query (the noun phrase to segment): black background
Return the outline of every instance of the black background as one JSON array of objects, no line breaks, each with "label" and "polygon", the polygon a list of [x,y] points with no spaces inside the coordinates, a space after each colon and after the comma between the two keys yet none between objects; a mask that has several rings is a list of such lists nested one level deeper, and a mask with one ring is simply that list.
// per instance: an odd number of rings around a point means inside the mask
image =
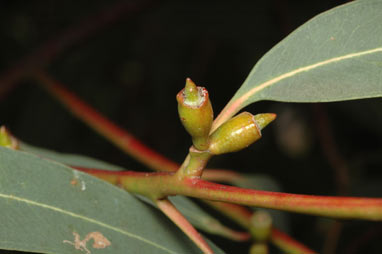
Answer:
[{"label": "black background", "polygon": [[[111,1],[18,1],[0,1],[0,81],[19,60],[35,51],[47,41],[59,38],[65,43],[83,21],[116,5],[120,6],[109,13],[119,19],[102,27],[93,19],[87,28],[94,27],[95,32],[76,40],[58,53],[45,67],[48,73],[116,123],[125,128],[153,149],[178,162],[182,162],[191,143],[189,138],[178,120],[175,95],[184,86],[185,78],[190,77],[195,83],[208,88],[216,116],[233,95],[260,57],[293,30],[314,16],[344,2],[335,0],[315,1],[284,1],[280,0],[262,1],[144,1],[130,2],[138,9],[126,8],[125,2]],[[332,130],[336,147],[349,169],[350,180],[349,195],[381,197],[382,193],[381,169],[382,104],[380,99],[321,104],[299,104],[272,102],[260,102],[245,108],[252,113],[275,112],[280,118],[264,130],[263,137],[259,142],[242,152],[215,157],[208,166],[231,169],[245,173],[263,173],[274,179],[285,192],[326,195],[335,195],[339,192],[334,171],[324,151],[319,122],[326,116],[329,121],[324,125]],[[17,82],[9,92],[0,94],[0,123],[9,127],[13,134],[27,143],[63,152],[77,153],[94,157],[135,170],[148,170],[145,166],[133,160],[72,116],[34,81],[27,79]],[[380,253],[379,240],[382,236],[382,227],[380,223],[350,221],[345,223],[335,253]],[[289,214],[289,234],[318,251],[323,251],[330,226],[330,221],[312,216]],[[221,238],[207,235],[228,253],[247,253],[248,247]],[[37,64],[43,58],[34,60]],[[275,248],[271,253],[278,253]]]}]

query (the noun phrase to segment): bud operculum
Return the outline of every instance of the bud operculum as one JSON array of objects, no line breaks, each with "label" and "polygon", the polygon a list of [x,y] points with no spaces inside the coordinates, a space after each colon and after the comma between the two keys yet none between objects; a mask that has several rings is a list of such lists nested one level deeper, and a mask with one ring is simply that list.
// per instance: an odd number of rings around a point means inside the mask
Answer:
[{"label": "bud operculum", "polygon": [[259,114],[254,116],[247,112],[243,112],[221,125],[215,132],[211,134],[210,138],[210,142],[209,151],[213,154],[217,155],[231,152],[235,152],[247,147],[256,141],[261,138],[261,130],[272,121],[273,121],[277,115],[268,113],[266,114]]},{"label": "bud operculum", "polygon": [[186,81],[186,86],[177,95],[178,107],[178,111],[181,121],[183,125],[187,131],[192,137],[194,147],[202,152],[208,148],[209,144],[208,138],[212,123],[213,119],[213,112],[211,103],[209,99],[208,91],[202,87],[197,87],[189,77]]}]

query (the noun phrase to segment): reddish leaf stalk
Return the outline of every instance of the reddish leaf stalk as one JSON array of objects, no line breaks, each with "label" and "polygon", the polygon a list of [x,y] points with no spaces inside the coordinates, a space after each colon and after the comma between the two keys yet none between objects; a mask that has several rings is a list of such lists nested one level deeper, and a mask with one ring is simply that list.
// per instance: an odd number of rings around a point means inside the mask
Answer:
[{"label": "reddish leaf stalk", "polygon": [[293,254],[316,254],[318,253],[308,248],[302,244],[296,241],[292,238],[290,237],[286,234],[274,228],[272,228],[271,239],[272,243],[279,247],[281,249],[286,253]]},{"label": "reddish leaf stalk", "polygon": [[48,91],[59,100],[62,104],[68,108],[70,112],[101,135],[124,151],[125,152],[144,164],[153,169],[160,171],[176,171],[179,166],[175,163],[162,156],[151,149],[144,145],[138,140],[134,138],[131,134],[119,127],[108,119],[104,117],[65,88],[57,81],[52,78],[45,72],[38,72],[35,76]]},{"label": "reddish leaf stalk", "polygon": [[196,230],[188,221],[177,209],[169,200],[165,199],[161,200],[156,200],[155,202],[159,209],[170,219],[197,245],[204,253],[208,254],[212,254],[213,252],[211,248],[209,247],[207,243],[203,238]]},{"label": "reddish leaf stalk", "polygon": [[177,194],[190,196],[205,199],[234,203],[244,205],[261,207],[314,215],[330,217],[336,218],[351,219],[382,220],[382,198],[366,198],[336,197],[305,195],[280,193],[247,189],[217,184],[198,179],[185,179],[175,191],[179,191],[174,193],[170,189],[168,194]]}]

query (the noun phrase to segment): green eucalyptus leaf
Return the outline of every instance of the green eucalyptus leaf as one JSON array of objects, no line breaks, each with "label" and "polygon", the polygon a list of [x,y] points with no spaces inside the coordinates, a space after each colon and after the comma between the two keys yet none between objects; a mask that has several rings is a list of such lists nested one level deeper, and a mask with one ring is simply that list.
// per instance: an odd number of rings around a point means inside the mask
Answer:
[{"label": "green eucalyptus leaf", "polygon": [[[200,253],[199,249],[176,227],[163,215],[156,210],[138,200],[133,196],[125,191],[84,173],[74,170],[62,164],[27,153],[0,147],[0,205],[1,209],[0,230],[0,249],[16,250],[45,253],[85,253],[89,254],[96,253]],[[216,253],[224,253],[215,246],[211,245]]]},{"label": "green eucalyptus leaf", "polygon": [[254,67],[245,81],[223,111],[219,120],[215,125],[219,125],[247,105],[260,100],[270,100],[290,102],[320,102],[339,101],[382,96],[382,0],[365,0],[351,2],[325,12],[313,18],[293,32],[264,55]]}]

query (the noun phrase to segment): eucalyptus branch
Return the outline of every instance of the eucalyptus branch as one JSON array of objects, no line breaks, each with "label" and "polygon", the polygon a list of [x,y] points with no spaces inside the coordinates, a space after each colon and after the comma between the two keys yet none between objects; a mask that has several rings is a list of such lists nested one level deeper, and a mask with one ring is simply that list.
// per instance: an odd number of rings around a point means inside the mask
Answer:
[{"label": "eucalyptus branch", "polygon": [[177,178],[173,173],[145,173],[129,172],[123,177],[122,186],[128,191],[141,194],[149,197],[158,199],[173,195],[181,195],[215,201],[221,201],[250,206],[274,209],[305,214],[344,219],[361,219],[378,221],[382,221],[382,198],[366,198],[346,197],[324,196],[293,194],[264,191],[241,188],[208,182],[196,177]]},{"label": "eucalyptus branch", "polygon": [[[347,197],[325,196],[294,194],[264,191],[248,189],[214,183],[203,180],[197,177],[189,177],[179,178],[173,173],[168,172],[148,173],[129,171],[124,171],[120,176],[120,183],[127,191],[140,194],[153,199],[161,199],[168,196],[181,195],[214,201],[220,201],[249,206],[274,209],[305,214],[342,219],[358,219],[382,221],[382,198],[369,198]],[[108,173],[98,172],[97,177],[103,178],[104,176],[108,177]]]}]

